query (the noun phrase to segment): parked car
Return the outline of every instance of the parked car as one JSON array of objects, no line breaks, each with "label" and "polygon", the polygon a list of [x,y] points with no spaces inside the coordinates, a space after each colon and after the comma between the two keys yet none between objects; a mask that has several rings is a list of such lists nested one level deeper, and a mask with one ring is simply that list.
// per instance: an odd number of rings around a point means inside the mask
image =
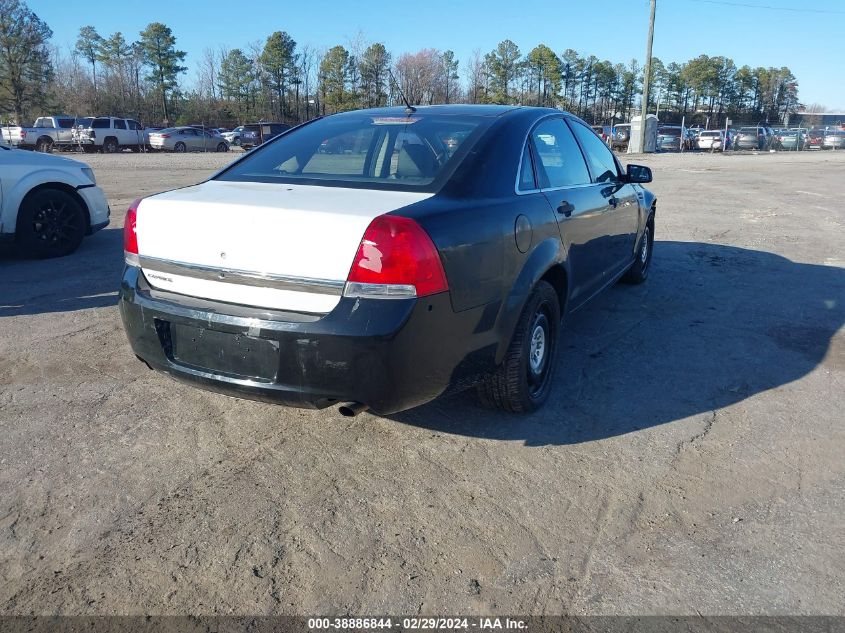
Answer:
[{"label": "parked car", "polygon": [[812,129],[807,132],[808,142],[808,149],[821,149],[823,143],[825,131],[820,129]]},{"label": "parked car", "polygon": [[712,152],[719,151],[723,151],[726,147],[725,134],[723,130],[703,130],[699,133],[697,143],[698,149],[704,150],[708,150]]},{"label": "parked car", "polygon": [[822,145],[822,149],[841,149],[845,148],[845,131],[841,130],[827,130],[824,135]]},{"label": "parked car", "polygon": [[183,152],[194,151],[208,151],[225,152],[229,150],[229,145],[221,135],[190,126],[181,126],[179,127],[169,128],[150,134],[149,141],[151,147],[156,150],[163,151]]},{"label": "parked car", "polygon": [[242,130],[243,132],[243,126],[239,126],[228,132],[223,132],[222,135],[229,145],[240,145]]},{"label": "parked car", "polygon": [[286,124],[280,123],[261,122],[254,124],[248,124],[242,127],[240,146],[247,150],[260,145],[272,139],[292,127]]},{"label": "parked car", "polygon": [[96,117],[86,120],[84,124],[76,126],[73,131],[73,140],[87,152],[101,151],[105,153],[115,153],[127,148],[137,152],[149,145],[149,133],[137,120],[114,117]]},{"label": "parked car", "polygon": [[784,130],[777,136],[779,149],[787,151],[801,151],[809,148],[809,138],[804,130]]},{"label": "parked car", "polygon": [[631,124],[618,124],[613,129],[611,144],[612,149],[624,152],[628,150],[628,148],[631,136]]},{"label": "parked car", "polygon": [[[517,413],[540,408],[552,389],[562,318],[620,279],[640,284],[648,277],[654,236],[655,197],[641,185],[651,180],[650,168],[630,165],[625,170],[585,122],[555,109],[443,105],[416,109],[388,108],[341,113],[307,123],[247,154],[204,183],[136,200],[127,211],[124,235],[125,265],[118,304],[132,351],[150,367],[204,387],[237,396],[302,407],[324,407],[345,403],[340,412],[352,416],[368,407],[385,415],[425,403],[448,391],[477,385],[481,403]],[[353,138],[368,148],[365,153],[324,154],[317,151],[324,139]],[[442,138],[460,139],[458,148],[449,155]]]},{"label": "parked car", "polygon": [[106,199],[101,189],[97,187],[93,170],[88,165],[72,159],[21,151],[0,143],[0,240],[15,242],[22,254],[41,258],[63,256],[76,251],[85,234],[89,235],[108,225],[110,212]]},{"label": "parked car", "polygon": [[744,127],[738,130],[733,148],[738,149],[762,150],[769,149],[772,144],[772,135],[768,128],[760,126],[755,127]]},{"label": "parked car", "polygon": [[664,126],[658,127],[657,148],[660,151],[679,151],[682,149],[692,149],[694,142],[689,132],[686,128],[679,126]]},{"label": "parked car", "polygon": [[60,115],[56,116],[46,116],[37,118],[31,128],[15,126],[3,127],[2,134],[9,145],[23,149],[29,149],[41,152],[51,152],[54,148],[71,146],[73,142],[72,131],[76,118],[68,115]]}]

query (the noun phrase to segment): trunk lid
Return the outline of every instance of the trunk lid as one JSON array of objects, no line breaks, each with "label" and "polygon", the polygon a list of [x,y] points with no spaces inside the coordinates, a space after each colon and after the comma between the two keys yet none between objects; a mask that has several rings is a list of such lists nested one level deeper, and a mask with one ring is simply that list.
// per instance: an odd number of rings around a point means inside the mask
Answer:
[{"label": "trunk lid", "polygon": [[151,286],[176,293],[250,306],[314,313],[327,313],[335,307],[364,232],[373,218],[428,198],[433,194],[284,184],[209,181],[202,184],[157,195],[143,200],[138,208],[137,231],[141,267]]}]

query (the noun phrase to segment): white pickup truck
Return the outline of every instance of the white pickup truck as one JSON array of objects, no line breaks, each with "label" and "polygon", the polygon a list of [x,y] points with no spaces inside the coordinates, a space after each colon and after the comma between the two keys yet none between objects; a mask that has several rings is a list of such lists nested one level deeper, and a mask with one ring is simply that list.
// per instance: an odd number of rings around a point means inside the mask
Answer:
[{"label": "white pickup truck", "polygon": [[79,124],[73,128],[73,143],[81,145],[84,151],[89,152],[101,151],[105,153],[115,153],[127,148],[137,152],[144,148],[149,146],[149,133],[137,120],[114,117],[98,117],[94,118],[79,119]]},{"label": "white pickup truck", "polygon": [[71,146],[73,142],[73,128],[75,127],[76,117],[66,115],[38,117],[35,121],[34,126],[29,128],[25,127],[11,126],[0,128],[0,132],[6,144],[23,149],[29,149],[44,152],[51,152],[54,148]]}]

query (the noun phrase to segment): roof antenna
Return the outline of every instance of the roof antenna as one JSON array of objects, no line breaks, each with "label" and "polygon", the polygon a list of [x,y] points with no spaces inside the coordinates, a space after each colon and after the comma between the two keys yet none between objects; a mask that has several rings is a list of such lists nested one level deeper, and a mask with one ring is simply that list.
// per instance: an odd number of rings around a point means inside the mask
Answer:
[{"label": "roof antenna", "polygon": [[405,110],[406,114],[410,115],[416,112],[416,107],[412,106],[407,99],[402,90],[400,85],[396,80],[390,68],[388,68],[388,72],[402,99],[406,107]]}]

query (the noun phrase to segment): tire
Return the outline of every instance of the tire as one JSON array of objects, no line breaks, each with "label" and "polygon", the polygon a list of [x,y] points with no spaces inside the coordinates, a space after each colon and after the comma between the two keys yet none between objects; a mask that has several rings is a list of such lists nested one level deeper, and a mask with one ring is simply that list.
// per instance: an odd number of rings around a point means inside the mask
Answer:
[{"label": "tire", "polygon": [[134,145],[130,147],[130,151],[133,153],[138,153],[141,151],[141,147],[138,145]]},{"label": "tire", "polygon": [[53,141],[48,138],[44,139],[39,139],[36,144],[35,149],[38,152],[47,153],[51,153],[53,150]]},{"label": "tire", "polygon": [[225,143],[219,143],[217,146],[216,151],[219,152],[227,152],[228,150],[228,145]]},{"label": "tire", "polygon": [[103,153],[116,153],[120,150],[117,140],[113,138],[108,138],[104,141],[102,149]]},{"label": "tire", "polygon": [[622,278],[623,282],[631,284],[639,284],[644,282],[647,278],[653,252],[654,230],[654,222],[653,217],[648,221],[643,235],[637,249],[637,255],[635,260]]},{"label": "tire", "polygon": [[74,252],[79,246],[87,229],[86,214],[81,202],[70,194],[60,189],[44,188],[26,196],[19,210],[16,231],[16,243],[25,255],[37,258],[61,257]]},{"label": "tire", "polygon": [[560,303],[555,289],[548,282],[540,281],[530,294],[516,327],[513,338],[501,365],[476,388],[481,405],[512,413],[528,413],[536,410],[544,404],[550,394],[555,366],[555,355],[560,327]]},{"label": "tire", "polygon": [[186,147],[185,143],[181,142],[177,142],[174,147],[174,152],[181,153],[187,152],[186,151]]}]

